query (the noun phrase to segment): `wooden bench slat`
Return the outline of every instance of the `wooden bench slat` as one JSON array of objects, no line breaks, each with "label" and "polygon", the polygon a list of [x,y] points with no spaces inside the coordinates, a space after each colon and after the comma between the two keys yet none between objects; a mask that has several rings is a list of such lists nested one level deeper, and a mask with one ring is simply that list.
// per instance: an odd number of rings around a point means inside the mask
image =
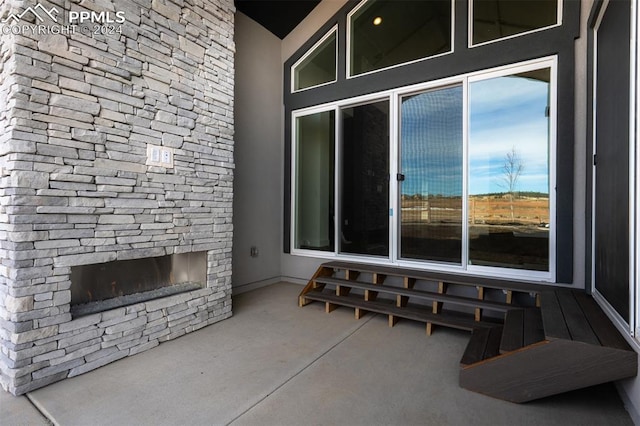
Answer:
[{"label": "wooden bench slat", "polygon": [[545,340],[543,325],[542,324],[541,310],[536,308],[523,309],[524,314],[523,329],[523,346],[527,346]]},{"label": "wooden bench slat", "polygon": [[502,334],[503,327],[499,326],[494,326],[492,327],[477,327],[473,329],[471,337],[460,362],[462,366],[468,365],[494,357],[500,354],[499,348]]},{"label": "wooden bench slat", "polygon": [[524,314],[524,310],[511,310],[506,314],[500,347],[500,352],[504,353],[519,349],[523,346],[523,334]]},{"label": "wooden bench slat", "polygon": [[570,334],[572,339],[573,340],[596,345],[600,345],[599,341],[592,329],[583,312],[575,298],[573,292],[569,291],[557,290],[556,294]]},{"label": "wooden bench slat", "polygon": [[480,307],[501,312],[505,312],[515,307],[506,303],[482,300],[460,296],[449,295],[447,294],[399,287],[378,285],[366,283],[359,281],[349,281],[338,278],[328,277],[320,277],[316,279],[317,283],[327,284],[344,287],[350,287],[365,290],[373,290],[379,293],[384,293],[398,295],[405,297],[414,297],[426,300],[456,304],[461,306],[474,307]]},{"label": "wooden bench slat", "polygon": [[575,297],[592,329],[595,333],[601,345],[622,350],[633,350],[628,343],[616,328],[611,321],[602,310],[594,299],[588,295],[582,292],[575,292],[574,297]]},{"label": "wooden bench slat", "polygon": [[483,360],[486,347],[487,347],[490,334],[490,328],[481,328],[476,327],[472,331],[471,337],[466,347],[460,362],[461,365],[466,366]]},{"label": "wooden bench slat", "polygon": [[555,291],[551,290],[548,290],[541,293],[541,310],[545,337],[548,339],[562,339],[571,340],[571,336],[568,329]]},{"label": "wooden bench slat", "polygon": [[495,326],[497,327],[492,327],[490,333],[487,344],[485,348],[485,352],[483,355],[483,359],[488,359],[500,355],[500,346],[502,335],[503,330],[503,326]]}]

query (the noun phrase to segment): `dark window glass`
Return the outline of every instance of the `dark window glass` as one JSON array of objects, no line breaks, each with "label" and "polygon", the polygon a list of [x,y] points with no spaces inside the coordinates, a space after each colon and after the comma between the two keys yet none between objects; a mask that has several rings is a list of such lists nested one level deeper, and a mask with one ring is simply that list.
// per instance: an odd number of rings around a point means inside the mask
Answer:
[{"label": "dark window glass", "polygon": [[342,109],[342,122],[343,136],[341,154],[341,236],[340,252],[384,256],[389,256],[389,101],[384,101],[370,104]]},{"label": "dark window glass", "polygon": [[333,110],[297,118],[296,125],[296,171],[295,175],[296,191],[295,218],[295,237],[294,244],[295,248],[329,251],[334,251],[334,166],[335,114]]},{"label": "dark window glass", "polygon": [[370,0],[355,12],[350,19],[350,75],[356,75],[451,51],[451,9],[451,0],[443,1],[398,1]]},{"label": "dark window glass", "polygon": [[630,1],[611,1],[607,7],[597,32],[596,76],[595,149],[597,156],[597,165],[595,170],[594,237],[594,273],[595,287],[626,322],[630,320],[629,268],[630,256],[630,240],[633,234],[630,230],[630,224],[633,219],[629,212],[630,177],[634,178],[629,167],[629,142],[630,92],[629,87],[631,62],[629,44],[632,32],[629,17]]},{"label": "dark window glass", "polygon": [[473,44],[477,44],[510,36],[550,26],[557,24],[558,0],[473,0]]},{"label": "dark window glass", "polygon": [[294,90],[299,90],[331,82],[336,80],[336,34],[335,32],[319,45],[314,48],[312,52],[299,63],[293,66],[293,70]]}]

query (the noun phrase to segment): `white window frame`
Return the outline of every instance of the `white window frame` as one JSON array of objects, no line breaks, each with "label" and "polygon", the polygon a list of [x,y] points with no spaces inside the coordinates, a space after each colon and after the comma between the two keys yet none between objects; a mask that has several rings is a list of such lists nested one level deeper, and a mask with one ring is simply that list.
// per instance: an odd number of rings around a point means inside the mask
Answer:
[{"label": "white window frame", "polygon": [[364,0],[360,3],[349,12],[346,19],[346,78],[349,79],[356,78],[367,75],[415,63],[443,56],[454,53],[455,16],[455,4],[456,0],[451,0],[451,48],[449,51],[402,63],[354,75],[351,71],[351,50],[352,52],[351,36],[352,16],[368,2],[372,0]]},{"label": "white window frame", "polygon": [[[337,148],[339,132],[338,130],[337,119],[339,112],[339,107],[332,105],[325,105],[317,107],[309,108],[292,113],[291,146],[291,202],[290,241],[291,253],[294,254],[312,257],[336,257],[336,250],[334,245],[334,251],[325,251],[296,248],[296,242],[297,230],[296,223],[297,191],[297,181],[296,177],[298,152],[297,129],[297,119],[303,117],[326,112],[334,111],[334,121],[336,124],[334,130],[334,165],[337,161]],[[334,167],[334,197],[337,197],[338,170]]]},{"label": "white window frame", "polygon": [[[557,160],[556,156],[557,134],[557,55],[537,59],[418,84],[347,99],[293,111],[291,125],[291,204],[290,239],[291,255],[328,259],[336,259],[382,265],[391,265],[429,271],[450,272],[463,275],[478,276],[491,276],[509,279],[516,279],[546,283],[554,283],[556,275],[556,243],[557,237],[556,214],[556,176]],[[441,88],[461,84],[463,88],[463,194],[465,198],[463,205],[463,255],[461,265],[417,260],[400,259],[398,251],[399,226],[397,213],[399,206],[397,182],[391,178],[389,188],[390,234],[389,257],[383,257],[340,253],[340,230],[339,205],[340,195],[339,178],[340,170],[341,124],[340,113],[342,108],[388,99],[390,108],[390,160],[389,173],[391,177],[396,176],[399,166],[399,140],[400,102],[402,97],[431,89]],[[468,265],[468,180],[468,126],[469,112],[468,87],[471,82],[530,71],[549,67],[551,71],[550,93],[549,180],[550,191],[549,198],[550,219],[549,236],[549,271],[539,271],[472,265]],[[334,252],[303,249],[297,249],[295,240],[296,178],[297,143],[296,136],[297,117],[335,110],[335,152],[334,199],[336,222],[334,229]]]},{"label": "white window frame", "polygon": [[473,16],[474,0],[469,0],[468,17],[468,47],[471,48],[482,46],[489,44],[503,41],[542,31],[561,26],[562,25],[563,11],[563,0],[557,0],[558,7],[557,8],[557,12],[556,23],[551,25],[524,32],[511,35],[475,44],[473,42]]},{"label": "white window frame", "polygon": [[638,69],[638,61],[640,58],[640,6],[637,0],[631,0],[632,14],[631,12],[632,20],[631,32],[632,36],[631,49],[631,103],[631,121],[632,131],[631,135],[632,141],[635,140],[635,146],[631,146],[636,150],[635,163],[635,172],[636,178],[634,199],[635,197],[635,205],[632,203],[635,209],[635,262],[634,267],[635,271],[634,278],[635,286],[631,286],[635,292],[635,304],[635,329],[632,329],[636,342],[636,346],[640,349],[640,177],[637,168],[640,163],[640,144],[638,140],[640,137],[640,88],[638,82],[640,78],[640,69]]},{"label": "white window frame", "polygon": [[[290,89],[291,93],[295,93],[335,83],[338,77],[338,62],[339,58],[338,51],[338,25],[335,25],[300,58],[290,68],[290,80],[291,85]],[[323,83],[299,89],[295,89],[295,70],[300,65],[322,45],[327,40],[334,34],[336,39],[335,60],[336,67],[335,72],[335,77],[333,80]]]},{"label": "white window frame", "polygon": [[[512,278],[535,279],[542,281],[555,280],[556,274],[556,213],[557,209],[556,202],[556,178],[557,160],[556,156],[557,144],[557,56],[541,61],[534,61],[506,66],[494,69],[487,72],[476,73],[469,76],[467,85],[474,82],[517,74],[544,68],[550,68],[550,95],[549,104],[550,110],[549,121],[549,191],[549,272],[514,269],[510,274]],[[499,268],[467,264],[467,269],[483,275],[490,274]],[[468,224],[468,211],[464,221]],[[468,139],[465,144],[468,148]],[[469,102],[464,106],[468,108]],[[470,160],[467,155],[466,161]]]}]

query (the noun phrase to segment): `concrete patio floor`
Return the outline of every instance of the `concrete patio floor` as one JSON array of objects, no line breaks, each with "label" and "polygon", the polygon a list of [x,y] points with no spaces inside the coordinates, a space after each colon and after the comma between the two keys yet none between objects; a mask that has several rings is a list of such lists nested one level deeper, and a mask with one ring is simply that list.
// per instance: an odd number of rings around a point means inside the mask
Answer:
[{"label": "concrete patio floor", "polygon": [[404,321],[393,328],[388,328],[386,316],[370,315],[355,321],[352,309],[341,308],[325,315],[323,305],[315,303],[303,308],[297,308],[298,284],[280,283],[234,297],[234,317],[162,345],[153,350],[119,361],[89,373],[51,385],[18,398],[0,391],[0,422],[3,426],[28,424],[93,425],[478,425],[633,425],[613,385],[608,384],[519,405],[497,400],[461,389],[458,385],[459,360],[469,337],[468,333],[440,327],[428,338],[422,324]]}]

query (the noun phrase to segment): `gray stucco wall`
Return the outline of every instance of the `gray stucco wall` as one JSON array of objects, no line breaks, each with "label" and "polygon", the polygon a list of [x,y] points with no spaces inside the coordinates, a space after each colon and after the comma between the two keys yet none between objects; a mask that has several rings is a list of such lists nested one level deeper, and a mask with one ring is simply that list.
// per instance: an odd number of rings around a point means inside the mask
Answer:
[{"label": "gray stucco wall", "polygon": [[[281,40],[242,13],[236,13],[236,52],[235,120],[236,124],[235,149],[236,176],[234,184],[234,221],[240,224],[234,231],[233,270],[233,284],[235,293],[279,280],[281,275],[280,266],[282,231],[282,167],[283,162],[281,133],[282,125],[282,64],[280,60]],[[257,258],[250,255],[252,245],[258,249]]]}]

